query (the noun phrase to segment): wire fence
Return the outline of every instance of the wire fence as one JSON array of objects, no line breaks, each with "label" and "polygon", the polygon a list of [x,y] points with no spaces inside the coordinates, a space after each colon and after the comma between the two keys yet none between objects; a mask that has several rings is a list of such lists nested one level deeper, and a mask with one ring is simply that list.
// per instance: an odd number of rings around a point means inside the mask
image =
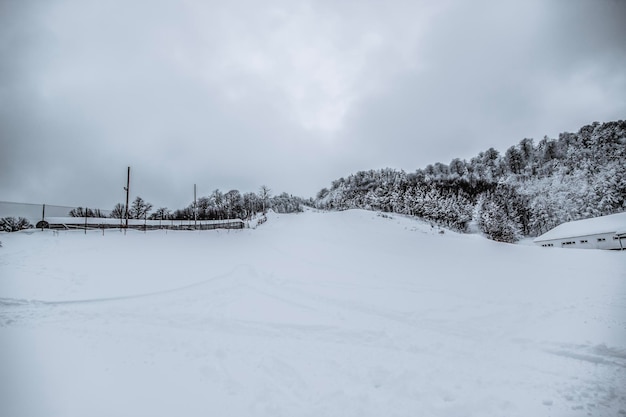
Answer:
[{"label": "wire fence", "polygon": [[0,218],[10,217],[23,218],[27,219],[32,225],[36,225],[40,221],[52,217],[96,217],[107,218],[111,216],[112,211],[95,208],[82,207],[78,206],[66,206],[46,204],[37,204],[0,201]]},{"label": "wire fence", "polygon": [[238,229],[246,227],[246,223],[239,219],[219,220],[179,220],[163,219],[159,220],[139,219],[125,219],[112,217],[113,211],[94,208],[75,206],[66,206],[43,204],[20,203],[0,201],[0,219],[11,218],[25,218],[34,228],[67,229],[97,229],[126,228],[145,230],[165,229],[186,230],[233,229]]}]

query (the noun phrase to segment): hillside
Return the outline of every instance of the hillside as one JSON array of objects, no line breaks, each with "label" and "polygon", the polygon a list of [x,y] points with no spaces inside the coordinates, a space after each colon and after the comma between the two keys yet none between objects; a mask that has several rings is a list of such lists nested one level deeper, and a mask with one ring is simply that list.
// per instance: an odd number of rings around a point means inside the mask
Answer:
[{"label": "hillside", "polygon": [[0,235],[0,331],[1,347],[0,415],[17,417],[60,416],[288,416],[529,416],[574,417],[623,415],[626,409],[626,334],[626,260],[624,253],[552,249],[496,243],[475,235],[458,234],[408,217],[358,210],[318,213],[310,210],[296,215],[270,215],[267,222],[255,230],[184,232],[77,232],[28,231]]},{"label": "hillside", "polygon": [[576,133],[561,133],[558,139],[544,138],[536,144],[533,139],[524,139],[503,154],[491,148],[468,161],[455,159],[448,164],[437,163],[411,173],[390,169],[363,171],[334,181],[329,189],[324,187],[318,194],[314,204],[319,208],[340,210],[354,208],[410,214],[462,231],[466,230],[473,219],[487,236],[495,240],[513,242],[524,236],[536,236],[564,222],[620,212],[626,210],[626,121],[603,123],[595,123],[583,127]]}]

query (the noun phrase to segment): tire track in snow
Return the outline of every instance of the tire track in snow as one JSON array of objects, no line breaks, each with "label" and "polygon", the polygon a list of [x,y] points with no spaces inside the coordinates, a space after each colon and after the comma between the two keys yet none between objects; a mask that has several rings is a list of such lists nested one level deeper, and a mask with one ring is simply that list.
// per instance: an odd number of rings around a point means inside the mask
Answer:
[{"label": "tire track in snow", "polygon": [[193,288],[202,286],[212,282],[232,276],[238,269],[247,269],[250,275],[254,275],[255,268],[248,264],[239,264],[228,272],[186,285],[169,289],[143,293],[119,296],[83,299],[50,301],[30,299],[4,298],[0,297],[0,307],[17,308],[21,307],[69,305],[99,303],[115,301],[120,301],[145,298],[184,291]]},{"label": "tire track in snow", "polygon": [[542,349],[547,353],[576,360],[583,361],[598,365],[606,365],[626,368],[626,349],[617,347],[609,347],[605,344],[589,345],[579,345],[556,343],[549,347]]}]

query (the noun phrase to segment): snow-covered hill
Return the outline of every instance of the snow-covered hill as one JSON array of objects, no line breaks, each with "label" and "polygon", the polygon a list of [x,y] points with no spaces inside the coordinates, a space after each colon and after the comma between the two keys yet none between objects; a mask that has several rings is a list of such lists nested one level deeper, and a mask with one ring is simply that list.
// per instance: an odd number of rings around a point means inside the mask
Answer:
[{"label": "snow-covered hill", "polygon": [[5,416],[441,416],[626,416],[626,252],[564,250],[495,243],[474,235],[458,235],[409,218],[354,211],[272,216],[255,230],[187,232],[92,232],[35,232],[0,234],[0,415]]}]

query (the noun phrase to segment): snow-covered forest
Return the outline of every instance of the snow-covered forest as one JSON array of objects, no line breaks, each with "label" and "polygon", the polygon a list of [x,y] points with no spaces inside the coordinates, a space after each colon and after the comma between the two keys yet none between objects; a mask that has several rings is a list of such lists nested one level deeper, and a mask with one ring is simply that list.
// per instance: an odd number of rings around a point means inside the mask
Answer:
[{"label": "snow-covered forest", "polygon": [[[198,219],[208,220],[229,219],[236,218],[245,219],[257,213],[264,212],[269,209],[279,213],[291,213],[301,211],[303,202],[301,198],[284,193],[274,196],[271,195],[271,189],[262,186],[258,194],[250,192],[241,194],[238,190],[233,190],[223,193],[218,189],[214,190],[209,196],[200,197],[196,203]],[[188,207],[174,211],[169,218],[183,220],[193,218],[194,208],[193,202]]]},{"label": "snow-covered forest", "polygon": [[537,236],[563,222],[615,213],[626,209],[626,121],[620,120],[601,124],[597,122],[583,127],[576,133],[561,133],[557,140],[545,137],[537,143],[532,139],[524,139],[503,153],[491,148],[468,160],[454,159],[448,164],[436,163],[411,173],[400,170],[388,169],[364,171],[333,181],[330,189],[324,188],[316,196],[315,205],[319,208],[340,210],[358,208],[415,215],[460,231],[466,231],[471,221],[475,221],[481,231],[494,240],[512,242],[524,236]]}]

